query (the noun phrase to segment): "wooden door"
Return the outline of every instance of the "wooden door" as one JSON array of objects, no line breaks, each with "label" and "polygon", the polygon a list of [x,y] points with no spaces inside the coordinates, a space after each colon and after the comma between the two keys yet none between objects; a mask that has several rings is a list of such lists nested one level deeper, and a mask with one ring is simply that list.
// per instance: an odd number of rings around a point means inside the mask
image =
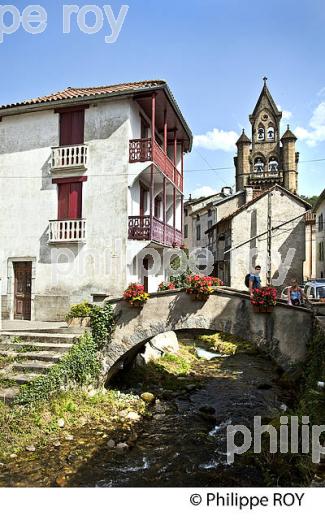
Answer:
[{"label": "wooden door", "polygon": [[69,182],[67,183],[60,183],[58,186],[58,220],[73,220],[82,218],[82,182]]},{"label": "wooden door", "polygon": [[14,262],[14,319],[31,320],[31,300],[32,278],[32,262]]},{"label": "wooden door", "polygon": [[149,280],[147,275],[146,274],[149,269],[149,257],[145,257],[143,260],[143,266],[145,271],[146,271],[143,277],[143,283],[145,292],[148,292],[149,286]]}]

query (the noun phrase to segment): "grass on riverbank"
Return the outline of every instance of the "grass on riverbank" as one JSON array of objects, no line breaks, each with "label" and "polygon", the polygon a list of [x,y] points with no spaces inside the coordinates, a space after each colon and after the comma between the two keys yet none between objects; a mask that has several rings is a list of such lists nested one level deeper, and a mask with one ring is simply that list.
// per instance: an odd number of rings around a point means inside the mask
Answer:
[{"label": "grass on riverbank", "polygon": [[[58,440],[88,424],[113,430],[118,428],[122,429],[128,426],[123,416],[119,414],[122,410],[138,412],[145,415],[146,406],[143,401],[135,396],[122,394],[112,390],[99,393],[91,397],[87,392],[79,390],[63,393],[46,402],[41,402],[32,406],[15,406],[11,408],[0,403],[0,462],[5,462],[31,445],[38,449]],[[64,428],[59,426],[59,419],[64,419]]]},{"label": "grass on riverbank", "polygon": [[222,332],[218,332],[218,333],[206,335],[202,335],[198,337],[198,341],[205,343],[209,349],[216,352],[227,355],[233,355],[240,352],[256,352],[256,348],[249,342],[228,333]]},{"label": "grass on riverbank", "polygon": [[146,366],[136,367],[129,372],[122,375],[121,380],[122,384],[131,387],[136,385],[141,381],[143,390],[151,391],[153,387],[160,387],[166,390],[178,390],[183,388],[188,385],[192,370],[200,361],[196,355],[194,348],[180,344],[180,348],[177,354],[168,353],[164,355],[159,359],[149,362]]}]

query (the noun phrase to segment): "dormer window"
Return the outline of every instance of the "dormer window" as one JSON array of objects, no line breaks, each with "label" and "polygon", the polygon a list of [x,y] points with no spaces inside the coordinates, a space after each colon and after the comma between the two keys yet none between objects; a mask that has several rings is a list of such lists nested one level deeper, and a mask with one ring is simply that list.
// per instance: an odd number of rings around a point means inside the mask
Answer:
[{"label": "dormer window", "polygon": [[260,126],[258,129],[258,141],[264,141],[265,139],[265,130],[263,126]]},{"label": "dormer window", "polygon": [[264,171],[264,162],[262,158],[261,157],[257,157],[254,162],[254,172],[259,173],[265,172]]},{"label": "dormer window", "polygon": [[275,131],[274,127],[270,126],[267,131],[267,138],[269,141],[273,141],[275,136]]},{"label": "dormer window", "polygon": [[278,161],[276,157],[271,157],[269,161],[269,172],[278,172]]}]

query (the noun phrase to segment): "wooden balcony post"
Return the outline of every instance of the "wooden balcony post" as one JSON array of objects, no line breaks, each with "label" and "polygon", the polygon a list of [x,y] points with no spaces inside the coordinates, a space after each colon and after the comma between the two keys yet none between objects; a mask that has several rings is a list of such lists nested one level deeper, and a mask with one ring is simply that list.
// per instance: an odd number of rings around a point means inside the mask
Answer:
[{"label": "wooden balcony post", "polygon": [[163,216],[164,230],[163,237],[164,245],[166,242],[166,223],[167,225],[166,210],[167,205],[166,202],[166,178],[164,175],[163,180]]},{"label": "wooden balcony post", "polygon": [[182,237],[184,237],[184,195],[181,195],[181,229]]},{"label": "wooden balcony post", "polygon": [[168,149],[168,131],[167,114],[167,110],[165,110],[164,113],[164,150],[166,155],[167,155]]},{"label": "wooden balcony post", "polygon": [[177,138],[177,131],[175,128],[174,133],[174,183],[177,184],[177,178],[176,180],[177,174]]},{"label": "wooden balcony post", "polygon": [[153,222],[154,208],[154,167],[152,163],[151,167],[150,184],[150,240],[152,237]]},{"label": "wooden balcony post", "polygon": [[151,124],[152,136],[152,151],[154,148],[155,137],[156,127],[156,93],[153,93],[152,96],[152,120]]},{"label": "wooden balcony post", "polygon": [[176,240],[176,189],[174,185],[173,190],[173,225],[174,243]]}]

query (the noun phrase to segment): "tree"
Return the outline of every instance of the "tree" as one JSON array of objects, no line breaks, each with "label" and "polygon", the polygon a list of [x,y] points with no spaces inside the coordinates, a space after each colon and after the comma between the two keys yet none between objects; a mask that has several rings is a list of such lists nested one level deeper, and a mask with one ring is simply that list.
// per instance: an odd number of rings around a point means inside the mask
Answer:
[{"label": "tree", "polygon": [[313,208],[318,198],[318,196],[317,195],[309,196],[301,195],[301,198],[310,204]]}]

